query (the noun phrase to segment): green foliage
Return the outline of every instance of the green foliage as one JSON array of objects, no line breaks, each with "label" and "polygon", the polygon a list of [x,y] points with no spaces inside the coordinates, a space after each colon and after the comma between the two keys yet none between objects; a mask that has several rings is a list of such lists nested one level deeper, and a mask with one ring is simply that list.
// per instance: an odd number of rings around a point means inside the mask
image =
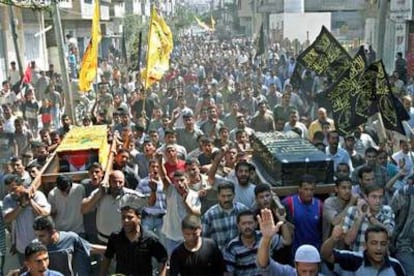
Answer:
[{"label": "green foliage", "polygon": [[[129,65],[130,68],[136,68],[138,59],[139,32],[142,32],[142,53],[141,60],[144,64],[145,60],[145,53],[144,49],[146,48],[149,24],[149,17],[146,22],[143,22],[142,17],[137,15],[126,15],[123,20],[124,32],[126,39],[126,47],[128,55]],[[183,30],[194,24],[194,13],[187,8],[180,5],[177,5],[176,11],[174,15],[175,16],[164,18],[166,22],[170,28],[172,32],[175,45],[179,41],[178,37],[181,30]]]},{"label": "green foliage", "polygon": [[173,34],[174,42],[178,42],[178,36],[182,30],[186,29],[191,26],[195,24],[194,13],[190,10],[184,6],[180,5],[177,5],[177,7],[174,16],[169,18],[166,18],[167,23],[170,27]]},{"label": "green foliage", "polygon": [[130,68],[137,68],[138,56],[139,32],[142,32],[142,48],[144,48],[147,42],[148,22],[143,22],[140,16],[131,14],[127,15],[123,18],[124,33],[126,40],[126,47],[128,55],[129,65]]}]

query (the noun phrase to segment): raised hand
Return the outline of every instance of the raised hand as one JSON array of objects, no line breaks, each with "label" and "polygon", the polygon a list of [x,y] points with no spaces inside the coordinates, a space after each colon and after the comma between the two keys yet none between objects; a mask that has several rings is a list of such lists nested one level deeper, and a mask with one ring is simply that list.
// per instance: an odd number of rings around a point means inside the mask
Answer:
[{"label": "raised hand", "polygon": [[272,211],[266,208],[261,210],[261,215],[257,215],[257,219],[259,223],[260,229],[264,238],[271,238],[277,233],[278,233],[280,228],[284,222],[280,220],[276,225],[275,223],[272,215]]}]

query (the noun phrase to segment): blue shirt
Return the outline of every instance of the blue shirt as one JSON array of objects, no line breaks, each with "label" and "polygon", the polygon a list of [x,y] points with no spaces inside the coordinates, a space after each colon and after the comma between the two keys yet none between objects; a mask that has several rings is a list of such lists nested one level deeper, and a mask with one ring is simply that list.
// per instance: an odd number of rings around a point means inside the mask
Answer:
[{"label": "blue shirt", "polygon": [[65,275],[88,275],[90,267],[90,243],[83,239],[77,234],[73,232],[69,232],[59,231],[59,240],[55,243],[47,245],[49,255],[50,263],[49,267],[56,270],[61,272]]},{"label": "blue shirt", "polygon": [[307,204],[303,203],[297,194],[292,196],[286,197],[283,201],[283,203],[286,207],[287,213],[295,227],[294,234],[293,248],[293,252],[296,252],[296,249],[303,244],[309,244],[314,246],[318,249],[320,248],[322,241],[322,215],[323,205],[321,201],[317,198],[313,198],[311,203]]},{"label": "blue shirt", "polygon": [[331,158],[333,160],[334,164],[334,171],[336,171],[336,169],[339,163],[345,163],[349,165],[351,173],[353,171],[353,167],[351,159],[348,153],[348,152],[343,149],[338,147],[337,151],[334,155],[330,153],[329,149],[329,145],[327,148],[326,146],[326,152],[327,156]]}]

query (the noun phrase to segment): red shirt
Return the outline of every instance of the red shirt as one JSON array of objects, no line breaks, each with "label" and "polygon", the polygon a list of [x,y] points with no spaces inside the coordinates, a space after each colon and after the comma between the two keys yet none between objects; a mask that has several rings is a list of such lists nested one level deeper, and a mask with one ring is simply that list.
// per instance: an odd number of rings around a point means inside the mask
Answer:
[{"label": "red shirt", "polygon": [[173,181],[173,179],[175,171],[179,170],[184,171],[185,169],[185,161],[179,159],[177,162],[177,164],[171,164],[167,162],[166,161],[165,166],[167,173],[167,174],[171,181]]}]

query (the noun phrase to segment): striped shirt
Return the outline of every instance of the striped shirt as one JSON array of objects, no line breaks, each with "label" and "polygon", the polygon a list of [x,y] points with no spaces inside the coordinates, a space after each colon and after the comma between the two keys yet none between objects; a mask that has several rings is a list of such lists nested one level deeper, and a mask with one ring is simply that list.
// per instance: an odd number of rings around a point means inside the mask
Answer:
[{"label": "striped shirt", "polygon": [[[260,271],[256,264],[256,260],[257,252],[260,242],[262,235],[260,231],[255,231],[255,241],[251,248],[246,247],[243,243],[241,239],[241,234],[229,242],[223,251],[223,255],[227,268],[227,272],[233,273],[233,275],[253,276],[260,275]],[[277,234],[273,236],[271,244],[271,251],[279,249],[283,246],[283,239]]]},{"label": "striped shirt", "polygon": [[[395,225],[395,216],[393,211],[389,205],[383,205],[380,210],[375,216],[376,219],[385,226],[390,233],[392,233]],[[370,225],[369,219],[365,216],[358,230],[357,236],[354,242],[350,246],[350,250],[357,252],[362,252],[365,248],[365,233]],[[355,222],[357,218],[357,207],[354,206],[349,208],[344,219],[344,222],[342,227],[345,233],[350,230],[352,226]]]},{"label": "striped shirt", "polygon": [[219,204],[213,206],[206,212],[202,218],[203,229],[203,233],[204,237],[210,238],[216,241],[220,249],[224,248],[229,241],[235,237],[238,233],[236,220],[237,216],[240,212],[248,209],[246,206],[236,201],[233,205],[233,209],[229,211],[223,210]]}]

